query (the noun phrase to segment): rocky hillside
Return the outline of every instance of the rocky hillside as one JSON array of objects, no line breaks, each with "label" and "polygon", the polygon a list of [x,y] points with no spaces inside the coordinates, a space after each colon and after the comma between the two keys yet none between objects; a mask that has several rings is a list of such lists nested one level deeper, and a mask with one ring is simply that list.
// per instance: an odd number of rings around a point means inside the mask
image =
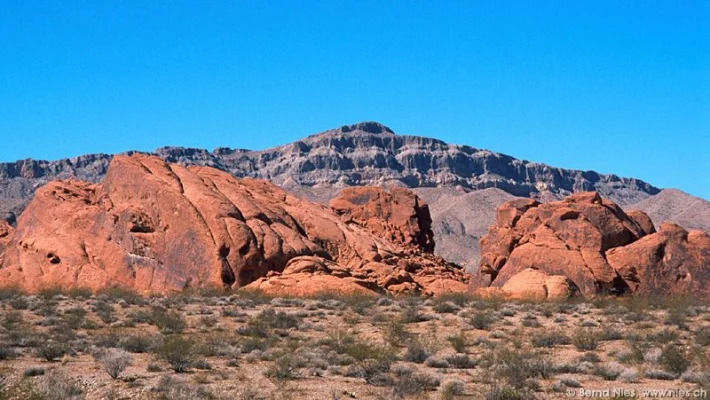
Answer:
[{"label": "rocky hillside", "polygon": [[124,286],[143,292],[163,292],[193,287],[218,286],[230,288],[249,286],[271,293],[302,294],[324,291],[353,292],[415,292],[427,294],[466,290],[469,277],[457,267],[432,254],[435,245],[428,206],[407,189],[384,190],[378,187],[350,188],[331,201],[331,209],[296,197],[265,180],[247,178],[241,179],[214,168],[168,164],[156,157],[136,154],[115,156],[101,185],[75,180],[53,181],[40,188],[18,221],[16,229],[0,223],[0,285],[18,285],[31,292],[46,286],[101,288],[112,285]]},{"label": "rocky hillside", "polygon": [[648,214],[658,226],[663,222],[668,221],[676,223],[688,229],[699,229],[710,233],[710,202],[700,198],[695,197],[676,189],[664,189],[658,194],[648,198],[638,203],[625,206],[628,209],[635,209],[640,210]]},{"label": "rocky hillside", "polygon": [[[184,165],[204,165],[227,171],[238,177],[254,177],[267,179],[286,188],[294,186],[319,187],[373,185],[388,183],[410,187],[443,187],[460,186],[467,189],[499,188],[513,195],[528,197],[560,197],[573,192],[594,190],[620,204],[634,203],[660,192],[656,188],[640,180],[600,174],[590,171],[568,170],[516,159],[502,154],[461,145],[452,145],[436,139],[416,136],[398,135],[383,125],[371,121],[329,130],[280,147],[258,151],[218,148],[211,152],[206,150],[168,147],[155,150],[155,155],[167,161]],[[97,154],[50,162],[29,160],[0,164],[2,212],[18,214],[35,188],[53,179],[61,179],[73,176],[88,182],[99,182],[105,174],[111,155]]]},{"label": "rocky hillside", "polygon": [[[158,149],[152,154],[171,163],[214,167],[238,177],[264,178],[302,197],[325,204],[343,187],[368,185],[412,188],[432,206],[433,230],[439,239],[436,253],[449,260],[473,267],[478,264],[477,241],[492,221],[496,205],[513,197],[528,197],[543,201],[556,200],[572,193],[592,190],[626,208],[643,201],[641,208],[648,211],[657,224],[667,220],[689,227],[710,230],[710,217],[694,218],[705,203],[696,203],[686,198],[676,207],[677,196],[670,196],[649,184],[636,179],[553,167],[467,146],[454,145],[432,138],[396,134],[386,126],[373,122],[365,122],[323,132],[286,145],[259,151],[220,148],[210,151],[199,149],[168,147]],[[73,177],[92,183],[99,183],[105,175],[112,156],[105,153],[55,161],[24,160],[0,165],[0,216],[13,225],[37,188],[52,180]],[[659,192],[664,194],[663,205],[654,200]],[[684,209],[678,213],[666,213],[667,209]],[[462,250],[474,248],[473,255]]]}]

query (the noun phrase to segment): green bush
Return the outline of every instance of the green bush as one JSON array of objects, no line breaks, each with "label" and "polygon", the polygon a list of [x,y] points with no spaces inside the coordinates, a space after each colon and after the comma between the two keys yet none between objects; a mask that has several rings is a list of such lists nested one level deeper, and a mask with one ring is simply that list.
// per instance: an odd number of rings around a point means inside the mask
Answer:
[{"label": "green bush", "polygon": [[170,311],[160,308],[154,308],[150,316],[152,324],[156,326],[162,334],[168,334],[181,333],[187,328],[187,324],[182,315],[176,311]]},{"label": "green bush", "polygon": [[186,372],[189,369],[193,362],[193,352],[194,340],[183,338],[179,336],[172,336],[165,339],[163,343],[159,348],[157,353],[159,357],[166,361],[176,373]]},{"label": "green bush", "polygon": [[469,323],[474,329],[483,330],[489,330],[491,326],[495,321],[495,318],[491,312],[486,310],[486,311],[477,312],[469,319]]},{"label": "green bush", "polygon": [[126,336],[119,341],[119,346],[125,350],[134,353],[145,353],[151,350],[154,345],[155,340],[152,336],[146,335],[136,334],[138,335],[132,335]]},{"label": "green bush", "polygon": [[462,334],[458,334],[447,337],[447,341],[451,344],[455,351],[459,353],[465,353],[466,351],[467,345],[467,341],[466,337]]}]

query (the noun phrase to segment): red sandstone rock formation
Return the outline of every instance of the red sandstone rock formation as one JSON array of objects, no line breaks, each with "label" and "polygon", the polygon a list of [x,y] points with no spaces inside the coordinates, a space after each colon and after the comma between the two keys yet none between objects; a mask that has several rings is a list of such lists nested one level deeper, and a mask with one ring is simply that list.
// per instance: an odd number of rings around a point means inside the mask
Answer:
[{"label": "red sandstone rock formation", "polygon": [[[115,156],[102,184],[96,185],[78,181],[54,181],[41,188],[18,221],[16,232],[0,227],[0,270],[0,284],[18,284],[29,290],[51,285],[99,288],[110,285],[118,285],[148,292],[159,292],[214,285],[229,287],[249,286],[272,292],[304,294],[322,291],[421,291],[427,293],[465,289],[468,278],[459,269],[428,253],[433,246],[430,235],[428,211],[414,195],[402,192],[382,193],[363,204],[370,210],[385,210],[372,213],[354,213],[347,223],[327,208],[295,197],[266,181],[237,178],[213,168],[167,164],[154,156]],[[385,229],[388,235],[376,235],[377,229]],[[393,220],[376,222],[377,216]]]},{"label": "red sandstone rock formation", "polygon": [[691,294],[710,298],[710,236],[703,231],[695,230],[688,231],[677,225],[669,223],[665,223],[660,226],[658,233],[647,236],[629,245],[609,250],[606,255],[611,266],[616,269],[627,284],[632,292],[652,295]]},{"label": "red sandstone rock formation", "polygon": [[383,237],[393,242],[409,246],[415,246],[429,253],[433,252],[435,244],[431,227],[431,219],[428,205],[407,189],[401,188],[394,188],[389,193],[380,187],[353,187],[342,190],[337,197],[331,200],[329,204],[335,213],[342,216],[344,221],[353,222],[366,228],[371,232],[379,237]]},{"label": "red sandstone rock formation", "polygon": [[575,294],[592,295],[602,293],[687,293],[687,289],[699,293],[710,293],[710,237],[699,231],[688,232],[676,225],[665,225],[656,233],[649,216],[639,211],[626,213],[613,203],[599,197],[598,193],[582,193],[573,195],[561,201],[541,204],[533,200],[524,199],[509,201],[498,208],[496,222],[481,240],[482,258],[479,272],[474,286],[486,289],[487,294],[495,287],[503,294],[514,297],[557,298]]},{"label": "red sandstone rock formation", "polygon": [[0,219],[0,254],[4,248],[10,240],[14,233],[14,229],[8,224],[4,220]]}]

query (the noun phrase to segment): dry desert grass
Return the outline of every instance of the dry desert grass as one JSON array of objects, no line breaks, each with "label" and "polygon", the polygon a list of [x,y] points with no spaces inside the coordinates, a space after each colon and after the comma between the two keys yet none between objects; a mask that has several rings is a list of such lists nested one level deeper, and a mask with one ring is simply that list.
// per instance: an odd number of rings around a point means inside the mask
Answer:
[{"label": "dry desert grass", "polygon": [[680,388],[706,391],[710,386],[710,306],[685,299],[607,299],[558,303],[511,302],[462,296],[435,298],[360,297],[325,295],[314,298],[274,298],[257,293],[187,292],[172,296],[144,298],[128,291],[113,289],[94,294],[84,290],[61,291],[52,288],[31,296],[12,289],[0,290],[0,399],[459,399],[525,399],[566,398],[565,390],[623,388],[631,390]]}]

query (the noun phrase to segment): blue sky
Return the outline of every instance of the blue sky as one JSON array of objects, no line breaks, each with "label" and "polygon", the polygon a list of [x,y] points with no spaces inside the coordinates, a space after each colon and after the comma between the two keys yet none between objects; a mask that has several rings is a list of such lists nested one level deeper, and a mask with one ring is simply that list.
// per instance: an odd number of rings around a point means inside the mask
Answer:
[{"label": "blue sky", "polygon": [[661,187],[675,187],[710,200],[710,2],[706,0],[664,1],[460,1],[285,1],[275,2],[99,1],[46,2],[22,0],[2,0],[0,12],[0,162],[24,158],[54,159],[92,152],[114,153],[131,149],[150,150],[166,144],[210,148],[221,146],[258,149],[285,143],[322,130],[364,120],[378,120],[400,133],[420,134],[555,165],[638,177]]}]

